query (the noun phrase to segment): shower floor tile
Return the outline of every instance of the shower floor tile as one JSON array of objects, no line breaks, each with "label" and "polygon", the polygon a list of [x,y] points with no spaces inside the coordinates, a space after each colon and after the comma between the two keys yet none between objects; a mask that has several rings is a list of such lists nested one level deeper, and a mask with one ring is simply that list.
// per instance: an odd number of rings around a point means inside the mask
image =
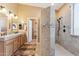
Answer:
[{"label": "shower floor tile", "polygon": [[55,56],[75,56],[73,54],[68,51],[58,44],[56,44],[55,49]]}]

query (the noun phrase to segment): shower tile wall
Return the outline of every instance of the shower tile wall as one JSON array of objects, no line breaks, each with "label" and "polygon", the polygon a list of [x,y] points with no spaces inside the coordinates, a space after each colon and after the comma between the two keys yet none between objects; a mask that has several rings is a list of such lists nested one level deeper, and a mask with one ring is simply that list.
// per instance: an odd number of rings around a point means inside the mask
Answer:
[{"label": "shower tile wall", "polygon": [[[60,33],[59,31],[60,35],[59,33],[59,39],[57,39],[58,43],[64,47],[66,49],[72,53],[76,55],[79,55],[79,45],[78,47],[79,43],[79,37],[73,36],[70,34],[71,30],[70,32],[71,28],[71,19],[70,21],[71,17],[70,18],[71,14],[71,9],[72,5],[71,7],[72,4],[66,4],[59,10],[58,14],[57,12],[58,18],[60,16],[64,17],[61,19],[60,28]],[[66,28],[66,32],[64,34],[63,30],[63,27],[65,24]]]},{"label": "shower tile wall", "polygon": [[56,33],[55,29],[56,30],[55,26],[56,28],[55,22],[56,24],[56,19],[55,10],[54,6],[51,6],[50,11],[50,56],[54,56],[55,54],[55,40],[56,36],[55,31]]},{"label": "shower tile wall", "polygon": [[55,9],[54,11],[53,6],[51,6],[47,8],[43,8],[41,11],[41,15],[40,26],[40,43],[38,45],[37,53],[38,55],[47,56],[54,56],[55,54],[55,19],[56,21],[55,16]]},{"label": "shower tile wall", "polygon": [[50,29],[49,25],[50,21],[50,7],[42,9],[41,14],[41,21],[40,19],[41,26],[40,24],[41,27],[40,32],[41,30],[40,35],[40,45],[41,43],[40,48],[40,52],[42,53],[39,53],[43,56],[48,56],[50,53]]}]

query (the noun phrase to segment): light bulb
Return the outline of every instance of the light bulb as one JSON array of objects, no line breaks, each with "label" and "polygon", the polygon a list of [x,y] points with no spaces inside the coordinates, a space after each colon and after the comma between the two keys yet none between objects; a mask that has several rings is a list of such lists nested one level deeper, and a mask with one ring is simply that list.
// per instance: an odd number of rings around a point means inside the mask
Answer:
[{"label": "light bulb", "polygon": [[0,9],[0,13],[7,14],[7,10],[5,8],[1,8],[3,9]]},{"label": "light bulb", "polygon": [[18,18],[15,14],[14,17],[16,20]]},{"label": "light bulb", "polygon": [[14,18],[14,14],[12,13],[11,12],[10,17]]},{"label": "light bulb", "polygon": [[9,12],[9,16],[12,18],[14,18],[14,14],[10,11]]}]

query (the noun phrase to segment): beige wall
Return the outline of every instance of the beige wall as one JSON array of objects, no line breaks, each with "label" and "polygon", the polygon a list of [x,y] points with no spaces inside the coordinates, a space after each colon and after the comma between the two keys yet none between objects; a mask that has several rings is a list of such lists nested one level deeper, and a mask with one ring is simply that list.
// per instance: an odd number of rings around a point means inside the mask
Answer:
[{"label": "beige wall", "polygon": [[41,15],[41,8],[31,6],[18,4],[16,3],[1,3],[0,5],[5,6],[5,7],[7,10],[11,10],[12,12],[18,16],[18,19],[15,19],[12,21],[18,25],[18,21],[19,22],[25,21],[23,22],[27,21],[27,18],[30,17],[35,17],[39,19],[40,19]]},{"label": "beige wall", "polygon": [[41,14],[41,8],[31,6],[25,5],[18,4],[20,5],[18,5],[19,9],[18,10],[18,14],[19,20],[24,20],[24,21],[29,17],[33,17],[40,18]]},{"label": "beige wall", "polygon": [[41,14],[41,8],[32,6],[25,5],[13,3],[0,3],[0,5],[6,6],[4,7],[9,10],[10,10],[15,14],[18,16],[19,20],[22,19],[20,20],[25,20],[29,17],[33,17],[40,18]]},{"label": "beige wall", "polygon": [[40,55],[45,56],[47,55],[48,57],[50,54],[50,30],[49,26],[50,20],[50,7],[44,9],[42,9],[41,14],[40,27],[40,49],[39,47],[40,51]]}]

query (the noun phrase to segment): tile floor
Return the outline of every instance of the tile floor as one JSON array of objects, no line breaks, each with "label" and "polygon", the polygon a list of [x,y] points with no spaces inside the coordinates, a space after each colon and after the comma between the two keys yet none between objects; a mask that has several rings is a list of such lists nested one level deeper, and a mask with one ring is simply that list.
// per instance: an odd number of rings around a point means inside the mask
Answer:
[{"label": "tile floor", "polygon": [[15,52],[13,56],[35,56],[36,52],[36,44],[33,42],[29,43],[25,43]]},{"label": "tile floor", "polygon": [[75,56],[73,54],[68,51],[58,44],[56,44],[55,51],[55,56]]},{"label": "tile floor", "polygon": [[[36,44],[33,42],[29,43],[26,43],[22,46],[15,52],[13,56],[35,56],[36,54]],[[71,53],[58,44],[56,44],[55,51],[55,56],[73,56],[75,55]]]}]

